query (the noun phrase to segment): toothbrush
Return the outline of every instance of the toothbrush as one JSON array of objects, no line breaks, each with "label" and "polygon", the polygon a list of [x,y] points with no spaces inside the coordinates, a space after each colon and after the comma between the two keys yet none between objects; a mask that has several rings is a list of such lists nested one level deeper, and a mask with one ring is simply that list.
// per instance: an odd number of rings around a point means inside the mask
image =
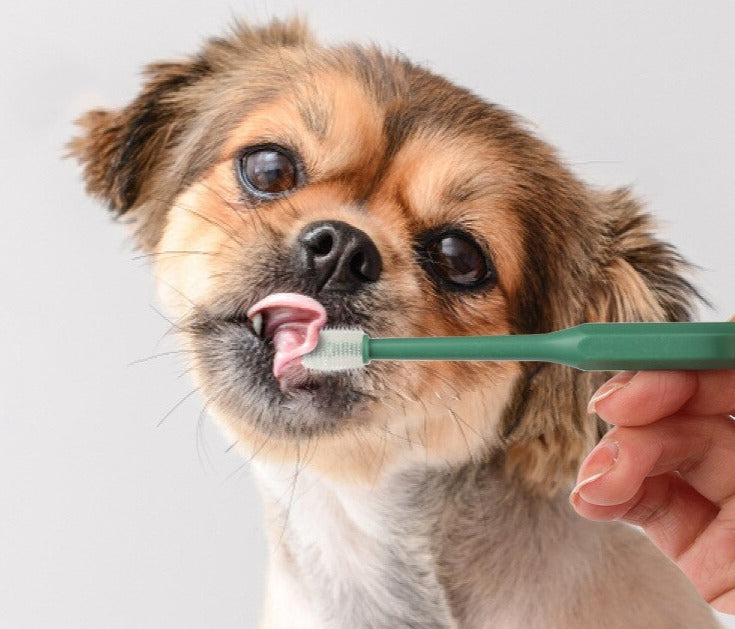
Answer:
[{"label": "toothbrush", "polygon": [[685,323],[588,323],[554,332],[526,335],[446,337],[370,338],[362,330],[353,328],[322,329],[316,348],[302,357],[303,367],[316,371],[339,371],[361,368],[372,360],[464,360],[553,362],[588,371],[645,370],[699,370],[735,368],[735,322],[689,322]]}]

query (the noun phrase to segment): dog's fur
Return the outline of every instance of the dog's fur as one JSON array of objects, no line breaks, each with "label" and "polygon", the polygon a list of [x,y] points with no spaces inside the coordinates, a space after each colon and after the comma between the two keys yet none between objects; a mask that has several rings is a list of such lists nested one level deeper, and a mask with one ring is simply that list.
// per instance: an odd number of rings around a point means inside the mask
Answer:
[{"label": "dog's fur", "polygon": [[[272,348],[254,338],[241,321],[244,310],[271,292],[300,292],[320,300],[333,323],[360,326],[373,336],[538,333],[589,321],[687,320],[696,293],[682,275],[685,266],[675,250],[653,237],[651,221],[627,190],[600,191],[583,184],[516,117],[396,55],[357,46],[322,48],[297,20],[256,28],[240,25],[224,38],[210,40],[195,57],[148,66],[144,88],[131,104],[117,111],[91,111],[82,118],[83,133],[71,143],[72,153],[83,163],[88,190],[134,224],[139,246],[153,256],[160,294],[192,356],[191,366],[212,413],[253,461],[268,513],[271,556],[264,627],[568,628],[716,627],[710,611],[678,570],[635,530],[616,523],[592,524],[574,515],[566,499],[579,462],[605,428],[586,412],[586,402],[604,376],[547,364],[485,363],[376,363],[357,373],[320,375],[301,388],[282,387],[271,374]],[[321,220],[340,220],[361,229],[375,243],[383,262],[379,279],[351,292],[323,289],[296,265],[290,252],[303,227]],[[460,228],[481,243],[496,272],[498,281],[472,290],[450,290],[428,272],[416,246],[429,233]],[[266,143],[288,147],[301,157],[304,179],[298,188],[271,201],[255,201],[244,193],[233,164],[243,148]]]}]

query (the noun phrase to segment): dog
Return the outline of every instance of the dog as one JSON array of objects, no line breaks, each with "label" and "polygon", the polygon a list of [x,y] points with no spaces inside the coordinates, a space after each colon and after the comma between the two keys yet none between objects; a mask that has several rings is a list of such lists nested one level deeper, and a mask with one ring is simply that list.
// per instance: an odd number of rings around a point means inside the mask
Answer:
[{"label": "dog", "polygon": [[373,337],[542,333],[585,322],[688,320],[699,295],[686,278],[687,265],[673,247],[657,238],[652,220],[628,189],[598,190],[581,182],[517,116],[401,57],[373,47],[319,45],[302,21],[295,19],[255,26],[239,24],[189,58],[149,65],[140,95],[122,109],[88,111],[69,149],[83,167],[87,189],[133,226],[137,246],[151,255],[161,301],[172,318],[212,415],[252,463],[268,517],[270,556],[263,628],[348,628],[705,628],[718,626],[710,610],[681,573],[636,529],[617,523],[591,523],[576,516],[567,501],[578,464],[606,429],[598,418],[587,413],[586,402],[606,376],[551,364],[503,362],[381,362],[347,373],[308,373],[292,353],[324,325],[359,327]]}]

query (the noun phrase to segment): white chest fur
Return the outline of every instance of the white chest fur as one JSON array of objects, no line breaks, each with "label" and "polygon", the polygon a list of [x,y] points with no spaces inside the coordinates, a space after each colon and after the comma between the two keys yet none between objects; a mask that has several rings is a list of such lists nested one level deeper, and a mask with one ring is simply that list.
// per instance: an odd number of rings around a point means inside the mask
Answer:
[{"label": "white chest fur", "polygon": [[[287,592],[306,605],[306,618],[312,616],[319,627],[413,626],[439,629],[454,627],[444,592],[437,579],[435,560],[431,547],[432,519],[408,521],[396,517],[397,504],[403,500],[399,488],[344,487],[331,483],[307,470],[288,470],[257,464],[257,472],[267,499],[272,501],[276,516],[271,524],[272,561],[270,586],[273,598]],[[415,605],[407,606],[406,600],[415,601]]]}]

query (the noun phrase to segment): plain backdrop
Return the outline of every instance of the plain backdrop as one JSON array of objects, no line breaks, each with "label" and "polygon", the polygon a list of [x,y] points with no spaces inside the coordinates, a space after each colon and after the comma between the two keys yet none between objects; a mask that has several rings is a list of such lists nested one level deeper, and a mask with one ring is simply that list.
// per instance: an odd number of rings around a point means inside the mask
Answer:
[{"label": "plain backdrop", "polygon": [[0,65],[2,114],[0,264],[0,625],[13,629],[245,628],[256,625],[262,595],[266,556],[260,504],[246,465],[211,426],[167,332],[170,326],[156,306],[147,262],[134,252],[122,226],[113,224],[105,210],[84,194],[77,165],[62,158],[64,144],[73,133],[71,121],[88,107],[122,105],[135,95],[143,63],[191,53],[205,37],[223,31],[235,16],[259,21],[300,11],[324,41],[359,40],[393,48],[525,117],[543,137],[559,147],[566,161],[586,180],[606,186],[632,185],[659,219],[663,233],[700,269],[694,278],[714,306],[702,309],[702,319],[724,319],[735,311],[734,229],[735,101],[735,2],[724,1],[476,2],[303,0],[242,2],[43,0],[3,5]]}]

